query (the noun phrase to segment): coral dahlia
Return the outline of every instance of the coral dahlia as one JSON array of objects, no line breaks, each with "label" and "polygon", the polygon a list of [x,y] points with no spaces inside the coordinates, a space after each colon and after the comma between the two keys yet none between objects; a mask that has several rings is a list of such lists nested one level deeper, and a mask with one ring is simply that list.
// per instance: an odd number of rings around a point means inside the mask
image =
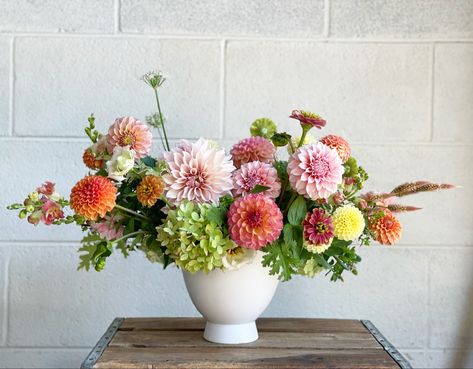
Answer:
[{"label": "coral dahlia", "polygon": [[90,148],[88,148],[84,151],[83,156],[83,161],[86,166],[91,169],[99,169],[103,167],[105,163],[103,159],[97,159],[95,155]]},{"label": "coral dahlia", "polygon": [[107,178],[100,176],[87,176],[76,183],[76,185],[72,188],[70,196],[70,205],[75,213],[89,220],[95,221],[99,217],[103,218],[105,215],[115,207],[115,203],[117,190],[113,183]]},{"label": "coral dahlia", "polygon": [[346,140],[339,136],[333,135],[328,135],[320,139],[320,142],[331,148],[336,150],[341,159],[343,163],[345,163],[351,155],[351,149],[349,144]]},{"label": "coral dahlia", "polygon": [[350,241],[354,240],[359,237],[362,233],[364,229],[365,225],[364,217],[360,210],[352,205],[346,205],[336,209],[332,216],[334,228],[334,234],[337,238],[341,240]]},{"label": "coral dahlia", "polygon": [[274,200],[261,194],[251,194],[245,197],[237,199],[231,206],[227,214],[229,233],[230,237],[237,245],[252,249],[260,249],[266,245],[278,239],[283,227],[283,216],[279,208],[274,201]]},{"label": "coral dahlia", "polygon": [[291,185],[297,193],[315,200],[322,198],[326,200],[329,196],[337,191],[337,186],[342,183],[342,177],[344,170],[341,160],[336,151],[319,142],[317,143],[299,148],[294,154],[290,156],[288,163],[288,168],[289,180]]},{"label": "coral dahlia", "polygon": [[233,173],[233,184],[234,188],[232,192],[234,196],[240,195],[245,196],[249,194],[253,189],[257,185],[268,187],[270,188],[262,193],[268,196],[275,198],[279,196],[281,185],[278,175],[277,170],[270,164],[257,161],[253,161],[242,165],[238,170]]},{"label": "coral dahlia", "polygon": [[115,122],[110,126],[107,137],[107,148],[109,153],[112,153],[115,146],[122,146],[120,147],[128,146],[133,150],[134,150],[138,159],[147,156],[150,150],[152,141],[152,135],[147,125],[138,120],[133,117],[124,117],[120,118],[117,118]]},{"label": "coral dahlia", "polygon": [[232,173],[235,168],[232,164],[230,158],[226,157],[223,149],[218,150],[212,147],[208,141],[200,138],[197,142],[184,144],[170,151],[163,154],[165,160],[169,168],[169,173],[163,176],[166,185],[167,197],[176,202],[180,202],[185,199],[201,203],[218,203],[221,196],[227,194],[233,188]]},{"label": "coral dahlia", "polygon": [[389,245],[393,245],[397,241],[398,241],[402,234],[402,226],[400,222],[391,212],[387,211],[385,214],[385,216],[379,219],[375,223],[370,224],[370,228],[375,234],[376,239],[380,244]]},{"label": "coral dahlia", "polygon": [[314,208],[312,212],[307,214],[302,224],[303,225],[304,245],[307,250],[314,253],[323,253],[330,245],[334,236],[334,228],[332,219],[328,213],[324,209],[318,208]]},{"label": "coral dahlia", "polygon": [[152,175],[147,175],[142,179],[140,183],[137,187],[137,198],[140,203],[144,206],[150,207],[153,206],[163,193],[165,185],[162,179],[156,176]]},{"label": "coral dahlia", "polygon": [[234,145],[230,152],[232,156],[233,162],[236,168],[240,168],[242,164],[248,163],[252,161],[260,161],[266,163],[272,163],[274,160],[275,148],[273,144],[268,140],[262,137],[258,136],[247,138],[240,141]]}]

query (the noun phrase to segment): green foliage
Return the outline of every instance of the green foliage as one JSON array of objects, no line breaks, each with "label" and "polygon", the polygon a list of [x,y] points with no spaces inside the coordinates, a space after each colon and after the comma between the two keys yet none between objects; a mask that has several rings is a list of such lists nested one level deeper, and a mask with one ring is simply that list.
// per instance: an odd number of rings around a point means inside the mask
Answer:
[{"label": "green foliage", "polygon": [[95,119],[94,114],[91,114],[88,119],[88,122],[90,124],[86,127],[84,129],[85,132],[92,142],[92,143],[96,143],[100,135],[100,133],[96,130],[95,129]]},{"label": "green foliage", "polygon": [[79,256],[80,262],[77,270],[84,269],[87,271],[92,267],[97,271],[101,271],[105,265],[106,258],[110,256],[112,252],[112,243],[104,239],[99,235],[95,233],[90,233],[83,238],[81,242],[83,245],[78,251],[84,253]]},{"label": "green foliage", "polygon": [[261,193],[271,188],[269,187],[257,184],[250,192],[253,194],[256,194]]},{"label": "green foliage", "polygon": [[258,119],[257,119],[251,124],[250,129],[251,136],[258,136],[263,137],[267,139],[271,139],[271,137],[275,134],[277,129],[276,125],[271,119],[267,118],[260,118]]},{"label": "green foliage", "polygon": [[285,242],[277,241],[263,249],[264,253],[262,265],[270,268],[270,275],[278,275],[280,280],[285,281],[289,281],[292,277],[293,274],[297,273],[297,267],[300,261],[293,257],[293,250],[294,242],[287,243]]},{"label": "green foliage", "polygon": [[271,140],[274,146],[279,147],[283,147],[287,145],[290,141],[292,136],[289,134],[285,132],[281,133],[275,133],[271,138]]},{"label": "green foliage", "polygon": [[298,196],[292,203],[289,208],[288,213],[288,220],[290,224],[296,226],[296,225],[300,225],[305,217],[307,212],[307,207],[306,202],[303,196]]}]

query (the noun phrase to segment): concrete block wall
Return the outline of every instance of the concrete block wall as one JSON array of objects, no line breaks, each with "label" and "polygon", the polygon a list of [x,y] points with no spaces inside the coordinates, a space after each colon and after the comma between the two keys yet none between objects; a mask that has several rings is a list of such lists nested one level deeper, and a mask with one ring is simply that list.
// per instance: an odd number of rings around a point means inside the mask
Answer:
[{"label": "concrete block wall", "polygon": [[0,170],[3,190],[0,199],[0,367],[76,368],[115,316],[196,316],[178,270],[163,271],[137,254],[125,261],[117,254],[102,273],[76,272],[79,231],[74,228],[31,227],[4,210],[7,204],[20,199],[43,180],[52,179],[64,194],[86,171],[79,159],[87,142],[81,132],[88,115],[94,111],[100,128],[104,129],[119,115],[134,115],[142,118],[154,110],[152,95],[138,77],[149,69],[160,68],[169,78],[161,93],[171,138],[207,136],[228,146],[245,135],[252,120],[265,115],[274,118],[283,129],[296,134],[298,125],[286,118],[293,108],[315,110],[329,121],[325,132],[341,134],[352,142],[354,154],[371,174],[370,189],[388,190],[405,179],[425,179],[463,184],[463,188],[451,192],[423,195],[405,201],[426,208],[422,212],[402,216],[405,233],[401,243],[394,247],[375,246],[364,249],[360,275],[335,285],[324,278],[297,279],[281,286],[266,316],[368,318],[418,367],[471,367],[473,328],[471,305],[473,301],[473,197],[471,164],[473,160],[473,2],[469,0],[205,0],[200,2],[153,0],[0,0]]}]

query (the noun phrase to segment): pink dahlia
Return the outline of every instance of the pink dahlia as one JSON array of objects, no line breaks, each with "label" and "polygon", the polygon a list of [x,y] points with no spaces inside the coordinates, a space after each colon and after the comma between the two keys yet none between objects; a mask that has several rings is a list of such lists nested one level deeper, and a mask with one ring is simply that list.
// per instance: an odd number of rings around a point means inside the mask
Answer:
[{"label": "pink dahlia", "polygon": [[168,198],[177,202],[184,200],[194,201],[200,203],[218,203],[221,196],[228,194],[233,187],[232,172],[235,169],[231,162],[230,158],[226,157],[223,149],[219,150],[211,147],[209,141],[200,138],[198,141],[187,145],[183,145],[163,154],[165,160],[169,168],[169,173],[163,176],[166,186]]},{"label": "pink dahlia", "polygon": [[275,148],[273,144],[268,140],[262,137],[256,136],[247,138],[240,141],[234,145],[230,152],[232,156],[233,162],[236,167],[240,168],[242,164],[248,163],[254,161],[260,161],[266,163],[272,163],[274,160]]},{"label": "pink dahlia", "polygon": [[152,135],[147,125],[142,123],[133,117],[124,117],[120,118],[117,118],[115,122],[110,126],[107,137],[107,149],[109,153],[112,153],[115,146],[130,146],[130,149],[134,150],[138,159],[147,156],[150,150],[152,141]]},{"label": "pink dahlia", "polygon": [[230,237],[237,245],[251,249],[260,249],[266,245],[278,239],[283,227],[283,215],[273,199],[261,194],[252,194],[238,199],[231,205],[227,214],[229,233]]},{"label": "pink dahlia", "polygon": [[303,222],[304,245],[310,252],[320,253],[326,250],[330,245],[334,236],[334,226],[330,215],[320,208],[314,208],[311,214],[309,212]]},{"label": "pink dahlia", "polygon": [[270,164],[258,161],[254,161],[242,165],[238,170],[233,173],[233,182],[234,190],[232,191],[234,196],[240,195],[245,196],[249,194],[253,189],[257,185],[268,187],[270,188],[262,193],[270,197],[275,198],[279,196],[281,185],[278,175],[277,170]]},{"label": "pink dahlia", "polygon": [[316,127],[316,128],[320,129],[326,125],[326,121],[318,115],[314,113],[306,111],[300,110],[293,110],[291,115],[288,117],[298,120],[302,126]]},{"label": "pink dahlia", "polygon": [[314,144],[301,147],[289,158],[288,166],[289,182],[296,192],[313,200],[322,199],[327,199],[329,196],[337,191],[337,186],[342,183],[342,176],[344,172],[344,168],[341,160],[336,150],[330,148],[319,142]]},{"label": "pink dahlia", "polygon": [[351,154],[351,149],[349,144],[346,140],[339,136],[333,135],[328,135],[319,140],[321,141],[320,142],[333,149],[335,149],[342,160],[343,164],[347,161]]}]

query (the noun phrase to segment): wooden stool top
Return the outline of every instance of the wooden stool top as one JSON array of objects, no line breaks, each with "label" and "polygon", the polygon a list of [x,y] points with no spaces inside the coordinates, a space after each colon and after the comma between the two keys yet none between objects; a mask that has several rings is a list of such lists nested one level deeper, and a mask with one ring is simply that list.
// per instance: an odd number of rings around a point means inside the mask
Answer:
[{"label": "wooden stool top", "polygon": [[207,342],[202,337],[205,321],[197,318],[116,318],[109,328],[82,364],[82,369],[122,369],[193,368],[366,368],[373,369],[412,368],[406,360],[380,333],[370,321],[330,319],[275,318],[262,318],[257,321],[260,338],[256,342],[238,345],[224,345]]}]

